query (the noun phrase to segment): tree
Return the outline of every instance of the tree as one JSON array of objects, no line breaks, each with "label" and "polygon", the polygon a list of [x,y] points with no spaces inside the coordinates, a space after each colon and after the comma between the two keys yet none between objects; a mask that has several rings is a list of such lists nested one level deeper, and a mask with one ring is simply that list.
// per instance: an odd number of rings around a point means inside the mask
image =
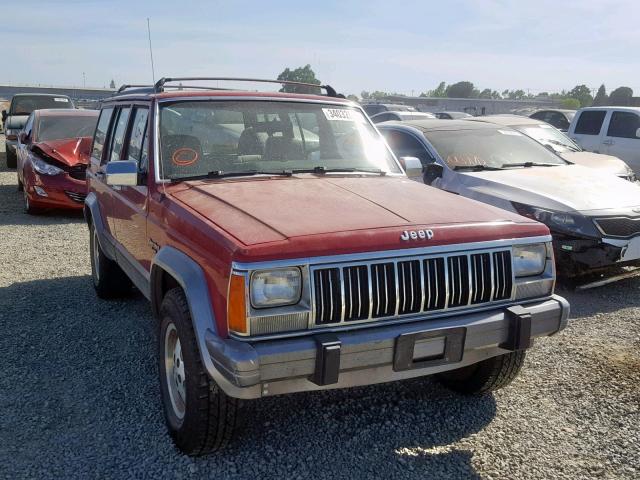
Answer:
[{"label": "tree", "polygon": [[595,106],[602,106],[607,104],[608,102],[608,97],[606,93],[606,89],[604,84],[602,84],[599,88],[594,99],[593,104]]},{"label": "tree", "polygon": [[361,98],[364,100],[370,99],[370,93],[367,91],[362,91],[361,94]]},{"label": "tree", "polygon": [[492,90],[487,88],[483,90],[479,93],[478,98],[489,99],[493,98],[492,97]]},{"label": "tree", "polygon": [[619,87],[611,92],[609,98],[609,103],[614,106],[627,106],[631,105],[631,99],[633,96],[633,90],[628,87]]},{"label": "tree", "polygon": [[446,83],[444,82],[440,82],[437,88],[432,91],[431,91],[429,96],[433,97],[442,98],[446,97],[447,87]]},{"label": "tree", "polygon": [[446,89],[446,96],[450,98],[471,98],[473,95],[475,89],[474,84],[468,81],[463,81],[450,85]]},{"label": "tree", "polygon": [[593,97],[591,96],[591,92],[589,88],[585,85],[576,85],[568,94],[568,98],[573,98],[579,101],[581,107],[587,107],[592,105],[593,101]]},{"label": "tree", "polygon": [[563,108],[567,109],[576,110],[581,107],[580,101],[574,98],[569,97],[571,98],[565,98],[561,103]]},{"label": "tree", "polygon": [[359,102],[359,98],[356,95],[352,94],[348,94],[346,98],[353,101],[358,102]]},{"label": "tree", "polygon": [[116,85],[114,79],[111,79],[109,86],[110,89],[115,89],[116,87]]},{"label": "tree", "polygon": [[[277,80],[294,81],[308,83],[318,85],[322,83],[316,78],[315,73],[311,68],[310,64],[307,65],[291,70],[287,67],[277,78]],[[311,93],[316,94],[321,92],[319,88],[296,85],[291,85],[283,84],[283,86],[280,90],[280,92],[294,93]]]}]

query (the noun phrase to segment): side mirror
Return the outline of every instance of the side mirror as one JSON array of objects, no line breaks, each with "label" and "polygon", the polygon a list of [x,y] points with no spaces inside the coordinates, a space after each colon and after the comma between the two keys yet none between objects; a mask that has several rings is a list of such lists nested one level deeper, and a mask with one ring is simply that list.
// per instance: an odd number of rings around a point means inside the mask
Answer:
[{"label": "side mirror", "polygon": [[116,186],[136,186],[138,183],[138,162],[133,160],[120,160],[118,161],[113,161],[106,164],[105,169],[106,180],[107,185]]},{"label": "side mirror", "polygon": [[422,164],[418,158],[414,157],[401,157],[399,160],[405,170],[406,175],[410,178],[421,177],[423,168]]},{"label": "side mirror", "polygon": [[7,112],[6,110],[2,110],[2,121],[5,122],[8,116]]},{"label": "side mirror", "polygon": [[442,178],[444,170],[443,166],[435,162],[429,164],[425,167],[424,178],[424,183],[430,185],[438,178]]}]

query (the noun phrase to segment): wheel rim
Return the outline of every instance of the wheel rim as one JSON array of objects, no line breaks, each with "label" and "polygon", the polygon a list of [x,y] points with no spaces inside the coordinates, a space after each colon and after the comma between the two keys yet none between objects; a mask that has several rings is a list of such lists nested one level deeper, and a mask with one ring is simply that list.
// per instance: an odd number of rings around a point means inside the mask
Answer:
[{"label": "wheel rim", "polygon": [[185,415],[186,396],[185,372],[180,340],[178,336],[176,328],[174,324],[170,323],[166,329],[164,341],[165,363],[165,370],[166,382],[173,412],[177,418],[181,420]]},{"label": "wheel rim", "polygon": [[99,252],[99,248],[100,248],[98,240],[97,232],[94,231],[93,238],[93,254],[92,258],[93,262],[93,267],[94,281],[97,285],[100,279],[100,271]]}]

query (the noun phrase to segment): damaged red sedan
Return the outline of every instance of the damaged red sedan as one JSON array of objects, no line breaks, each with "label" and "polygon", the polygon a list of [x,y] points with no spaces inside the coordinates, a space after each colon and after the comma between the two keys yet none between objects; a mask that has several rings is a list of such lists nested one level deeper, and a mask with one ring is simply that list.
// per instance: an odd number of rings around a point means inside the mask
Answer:
[{"label": "damaged red sedan", "polygon": [[23,191],[24,205],[25,211],[30,214],[35,214],[45,209],[82,209],[86,191],[85,174],[94,132],[99,112],[91,110],[55,110],[36,110],[31,114],[18,138],[17,161],[18,189]]}]

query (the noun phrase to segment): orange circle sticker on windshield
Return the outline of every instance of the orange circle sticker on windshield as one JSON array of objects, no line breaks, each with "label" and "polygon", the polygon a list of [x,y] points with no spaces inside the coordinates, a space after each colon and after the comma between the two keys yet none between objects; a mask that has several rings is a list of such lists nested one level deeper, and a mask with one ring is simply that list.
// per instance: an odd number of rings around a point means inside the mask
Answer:
[{"label": "orange circle sticker on windshield", "polygon": [[172,156],[172,163],[178,166],[189,166],[195,164],[199,159],[199,155],[197,151],[193,149],[184,147],[175,151]]}]

